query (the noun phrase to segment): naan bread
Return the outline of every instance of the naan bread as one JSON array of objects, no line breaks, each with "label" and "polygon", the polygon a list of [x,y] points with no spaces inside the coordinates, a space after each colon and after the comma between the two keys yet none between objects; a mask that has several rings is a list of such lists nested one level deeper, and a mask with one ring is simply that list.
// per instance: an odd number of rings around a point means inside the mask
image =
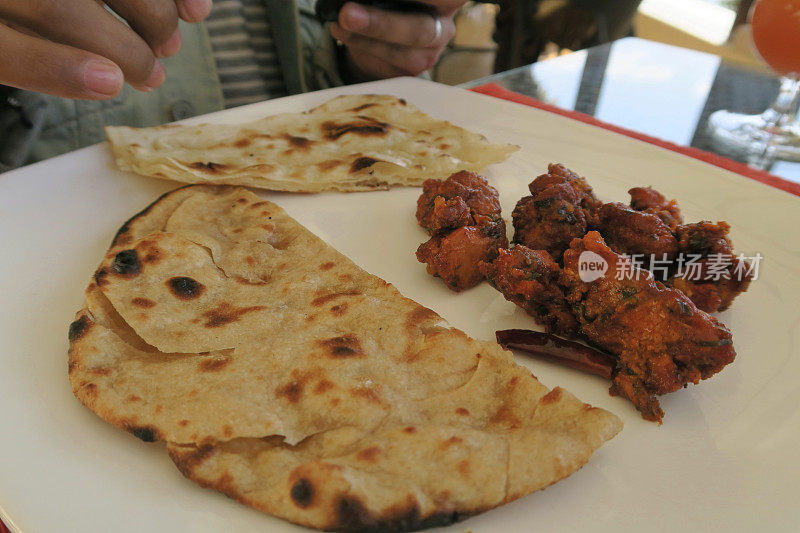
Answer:
[{"label": "naan bread", "polygon": [[445,325],[439,315],[400,295],[394,287],[362,270],[285,214],[283,210],[241,188],[194,186],[170,192],[122,227],[87,291],[87,302],[70,327],[69,375],[75,395],[102,418],[146,441],[167,440],[169,454],[187,477],[269,513],[303,525],[325,529],[417,528],[448,523],[502,504],[561,480],[582,466],[594,451],[622,427],[616,416],[583,403],[559,388],[549,390],[495,343],[477,341]]},{"label": "naan bread", "polygon": [[420,186],[425,179],[446,176],[460,169],[480,171],[490,164],[504,161],[518,146],[491,143],[483,136],[429,116],[399,98],[383,95],[349,95],[337,97],[307,112],[279,114],[246,124],[182,126],[170,125],[152,128],[108,127],[106,132],[119,168],[147,176],[191,183],[230,184],[293,192],[346,191],[362,191],[388,188],[392,186]]}]

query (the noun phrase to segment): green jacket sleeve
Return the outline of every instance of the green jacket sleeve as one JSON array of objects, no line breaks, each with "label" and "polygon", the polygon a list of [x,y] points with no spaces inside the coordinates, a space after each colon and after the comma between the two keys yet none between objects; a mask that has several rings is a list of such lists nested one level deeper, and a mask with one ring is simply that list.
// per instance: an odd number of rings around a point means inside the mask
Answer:
[{"label": "green jacket sleeve", "polygon": [[344,85],[339,69],[337,47],[327,27],[316,18],[314,10],[315,0],[267,0],[268,14],[276,48],[287,88],[291,94],[312,91]]}]

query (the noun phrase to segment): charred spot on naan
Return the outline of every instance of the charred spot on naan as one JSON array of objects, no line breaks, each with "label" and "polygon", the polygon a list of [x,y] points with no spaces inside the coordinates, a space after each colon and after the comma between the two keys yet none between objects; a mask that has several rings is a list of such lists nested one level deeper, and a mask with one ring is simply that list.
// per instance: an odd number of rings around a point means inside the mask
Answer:
[{"label": "charred spot on naan", "polygon": [[213,456],[216,452],[216,448],[210,445],[197,447],[195,446],[173,445],[168,447],[167,451],[180,472],[187,478],[191,479],[193,471],[201,464]]},{"label": "charred spot on naan", "polygon": [[191,300],[199,297],[205,292],[205,285],[189,277],[181,276],[179,277],[173,277],[166,281],[166,284],[172,294],[182,300]]},{"label": "charred spot on naan", "polygon": [[381,162],[381,160],[366,156],[362,156],[355,159],[352,163],[350,169],[350,173],[355,173],[370,167],[376,163]]},{"label": "charred spot on naan", "polygon": [[231,168],[230,165],[220,163],[210,162],[180,162],[189,168],[213,174],[219,174]]},{"label": "charred spot on naan", "polygon": [[290,496],[292,501],[299,507],[304,509],[308,507],[313,503],[314,497],[314,488],[310,481],[304,478],[300,478],[292,486],[290,490]]},{"label": "charred spot on naan", "polygon": [[154,207],[159,204],[169,196],[171,196],[178,192],[193,186],[195,185],[186,185],[167,192],[158,197],[158,198],[143,209],[124,222],[115,235],[112,241],[111,246],[112,248],[119,245],[125,245],[130,243],[134,240],[131,235],[129,235],[130,230],[135,221],[144,217],[153,210]]},{"label": "charred spot on naan", "polygon": [[314,394],[323,394],[336,386],[333,383],[325,379],[321,379],[315,386],[313,390]]},{"label": "charred spot on naan", "polygon": [[304,388],[304,383],[300,381],[293,381],[275,389],[275,393],[277,397],[283,397],[291,403],[297,403],[302,395]]},{"label": "charred spot on naan", "polygon": [[439,446],[439,450],[445,451],[451,447],[459,444],[463,443],[463,438],[457,436],[453,436],[442,442]]},{"label": "charred spot on naan", "polygon": [[332,357],[338,358],[362,357],[365,355],[359,340],[355,335],[351,334],[341,336],[318,341],[318,344],[325,349],[326,353]]},{"label": "charred spot on naan", "polygon": [[342,304],[335,305],[330,308],[331,313],[335,316],[342,316],[346,314],[347,312],[348,307],[347,303],[340,303]]},{"label": "charred spot on naan", "polygon": [[555,387],[540,399],[540,404],[545,405],[557,403],[562,397],[562,389],[559,387]]},{"label": "charred spot on naan", "polygon": [[97,398],[98,392],[97,384],[92,382],[82,381],[79,386],[83,393],[83,397],[81,400],[85,402],[88,398],[91,402],[92,401]]},{"label": "charred spot on naan", "polygon": [[95,273],[93,277],[95,284],[99,287],[103,287],[109,283],[108,278],[108,270],[104,267],[100,267]]},{"label": "charred spot on naan", "polygon": [[319,307],[339,298],[347,296],[358,296],[363,295],[361,291],[356,289],[346,290],[346,291],[326,293],[317,293],[317,296],[311,301],[311,305],[315,307]]},{"label": "charred spot on naan", "polygon": [[[136,277],[141,271],[141,263],[137,251],[134,249],[127,249],[117,253],[111,264],[111,270],[118,275],[125,277]],[[98,285],[102,285],[101,281],[96,278]]]},{"label": "charred spot on naan", "polygon": [[410,495],[407,503],[391,507],[379,515],[371,511],[367,507],[359,498],[352,495],[341,496],[336,506],[336,523],[330,530],[343,531],[368,531],[372,532],[409,531],[437,527],[443,527],[465,519],[484,510],[478,509],[468,512],[435,512],[425,517],[421,516],[418,503],[414,497]]},{"label": "charred spot on naan", "polygon": [[434,311],[423,306],[418,305],[406,315],[404,326],[406,330],[411,334],[414,334],[418,331],[425,332],[437,326],[443,319]]},{"label": "charred spot on naan", "polygon": [[221,370],[227,366],[232,359],[229,355],[217,355],[213,356],[209,356],[203,357],[201,361],[198,364],[198,370],[201,372],[216,372]]},{"label": "charred spot on naan", "polygon": [[[298,149],[304,151],[308,151],[317,141],[300,136],[295,136],[288,134],[284,134],[283,137],[294,149]],[[292,149],[291,149],[286,152],[292,153]]]},{"label": "charred spot on naan", "polygon": [[244,285],[256,286],[260,286],[267,285],[268,281],[264,279],[251,279],[238,275],[234,275],[232,278],[235,282]]},{"label": "charred spot on naan", "polygon": [[76,342],[77,341],[84,337],[93,323],[86,314],[81,314],[77,319],[70,324],[68,334],[68,339],[70,343]]},{"label": "charred spot on naan", "polygon": [[364,399],[372,403],[375,403],[380,405],[384,405],[384,402],[376,387],[356,387],[349,391],[350,396]]},{"label": "charred spot on naan", "polygon": [[136,437],[145,442],[156,442],[164,439],[163,435],[157,428],[150,426],[142,426],[138,425],[134,422],[128,421],[123,421],[122,424],[123,429],[124,429],[132,434]]},{"label": "charred spot on naan", "polygon": [[203,313],[202,316],[206,318],[204,325],[207,328],[216,328],[237,321],[244,315],[248,313],[266,310],[265,306],[236,307],[226,302],[222,302],[217,307]]},{"label": "charred spot on naan", "polygon": [[374,136],[386,136],[392,127],[389,123],[382,122],[368,116],[358,115],[352,121],[344,122],[326,121],[321,124],[322,135],[329,140],[337,140],[342,136],[349,133],[365,137]]},{"label": "charred spot on naan", "polygon": [[377,105],[377,103],[372,102],[374,103],[367,103],[351,108],[350,111],[355,112],[363,111],[363,110]]},{"label": "charred spot on naan", "polygon": [[144,265],[157,263],[164,258],[165,252],[158,247],[158,237],[151,238],[147,238],[142,240],[134,246],[141,259],[141,263]]},{"label": "charred spot on naan", "polygon": [[141,297],[136,297],[131,300],[131,304],[137,307],[144,308],[151,308],[158,304],[157,303],[149,299]]},{"label": "charred spot on naan", "polygon": [[372,463],[376,463],[377,459],[382,453],[381,447],[373,446],[359,451],[356,455],[356,459],[365,462]]}]

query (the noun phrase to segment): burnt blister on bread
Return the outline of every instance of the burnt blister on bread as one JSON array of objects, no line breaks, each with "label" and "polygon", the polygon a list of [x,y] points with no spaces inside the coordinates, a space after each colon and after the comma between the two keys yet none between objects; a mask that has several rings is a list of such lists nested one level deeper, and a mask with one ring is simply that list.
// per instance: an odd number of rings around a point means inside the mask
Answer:
[{"label": "burnt blister on bread", "polygon": [[312,484],[306,478],[301,478],[292,485],[290,492],[291,499],[296,505],[302,508],[307,508],[313,503],[314,491]]},{"label": "burnt blister on bread", "polygon": [[145,442],[156,442],[164,439],[159,430],[151,426],[143,426],[127,425],[125,429],[126,429],[136,437]]},{"label": "burnt blister on bread", "polygon": [[137,251],[133,249],[120,251],[115,257],[111,266],[116,273],[123,276],[133,276],[138,275],[141,271],[141,264],[139,260]]},{"label": "burnt blister on bread", "polygon": [[86,315],[82,315],[70,324],[68,334],[68,340],[73,343],[83,337],[88,330],[91,324],[91,322]]},{"label": "burnt blister on bread", "polygon": [[196,298],[202,295],[205,290],[205,286],[201,283],[189,277],[182,276],[170,278],[166,283],[173,295],[183,300],[188,300]]}]

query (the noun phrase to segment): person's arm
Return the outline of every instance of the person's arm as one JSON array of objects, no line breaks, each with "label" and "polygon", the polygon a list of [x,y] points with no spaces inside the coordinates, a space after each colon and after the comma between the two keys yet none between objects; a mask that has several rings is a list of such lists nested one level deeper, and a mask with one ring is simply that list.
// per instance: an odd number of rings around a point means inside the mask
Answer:
[{"label": "person's arm", "polygon": [[[166,73],[158,58],[174,55],[181,48],[181,38],[177,23],[179,18],[191,22],[201,21],[209,14],[212,0],[107,0],[103,3],[97,0],[0,0],[0,84],[73,99],[107,99],[118,95],[125,81],[141,91],[152,90],[163,83]],[[108,11],[106,6],[126,21],[127,25]]]}]

